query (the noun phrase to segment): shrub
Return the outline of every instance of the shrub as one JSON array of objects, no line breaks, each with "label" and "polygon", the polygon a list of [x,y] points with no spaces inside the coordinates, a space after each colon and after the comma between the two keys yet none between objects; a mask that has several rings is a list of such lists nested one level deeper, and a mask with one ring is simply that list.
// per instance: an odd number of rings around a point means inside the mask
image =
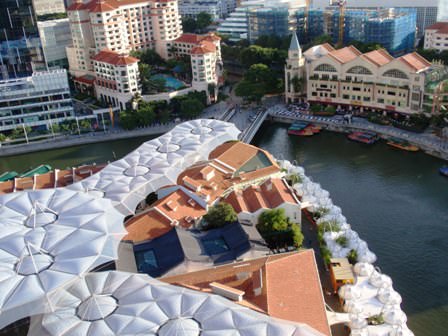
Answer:
[{"label": "shrub", "polygon": [[207,214],[203,216],[205,222],[204,229],[218,228],[230,223],[237,221],[237,216],[232,206],[227,203],[218,203],[210,208]]},{"label": "shrub", "polygon": [[351,264],[356,264],[358,257],[356,250],[352,249],[352,251],[351,249],[347,256],[348,259]]},{"label": "shrub", "polygon": [[329,265],[331,261],[331,257],[332,257],[330,252],[327,247],[323,246],[321,246],[320,249],[322,258],[327,266],[328,265]]},{"label": "shrub", "polygon": [[341,236],[336,239],[336,244],[337,242],[340,246],[344,247],[347,247],[348,243],[348,241],[346,237],[345,236]]},{"label": "shrub", "polygon": [[291,174],[286,177],[286,179],[289,185],[292,186],[295,184],[300,183],[302,182],[302,178],[299,175],[295,174]]},{"label": "shrub", "polygon": [[338,232],[341,230],[339,224],[335,221],[324,221],[326,222],[321,222],[319,225],[319,230],[321,230],[324,232]]}]

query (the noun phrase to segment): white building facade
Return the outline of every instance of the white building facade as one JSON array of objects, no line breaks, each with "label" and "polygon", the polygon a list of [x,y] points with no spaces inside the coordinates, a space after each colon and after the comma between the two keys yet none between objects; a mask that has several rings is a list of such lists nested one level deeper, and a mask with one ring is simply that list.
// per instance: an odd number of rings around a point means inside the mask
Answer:
[{"label": "white building facade", "polygon": [[377,50],[363,54],[352,46],[336,50],[327,44],[325,47],[317,46],[305,52],[307,80],[307,97],[308,101],[327,105],[346,106],[350,109],[354,106],[362,109],[368,109],[382,111],[394,111],[404,113],[418,113],[423,112],[423,98],[425,90],[425,81],[426,75],[432,64],[416,53],[411,53],[395,59],[384,50]]},{"label": "white building facade", "polygon": [[446,0],[438,0],[438,10],[437,21],[442,22],[448,22],[448,1]]},{"label": "white building facade", "polygon": [[443,51],[448,50],[448,22],[438,22],[430,26],[425,29],[424,49],[434,49],[440,52]]},{"label": "white building facade", "polygon": [[67,74],[66,70],[61,69],[49,71],[36,72],[31,76],[27,77],[0,81],[0,132],[9,131],[19,127],[28,126],[35,128],[48,129],[53,124],[59,123],[68,119],[74,119],[74,112],[70,95],[70,91]]},{"label": "white building facade", "polygon": [[34,9],[36,13],[36,15],[43,15],[55,13],[65,13],[66,11],[64,0],[32,0]]}]

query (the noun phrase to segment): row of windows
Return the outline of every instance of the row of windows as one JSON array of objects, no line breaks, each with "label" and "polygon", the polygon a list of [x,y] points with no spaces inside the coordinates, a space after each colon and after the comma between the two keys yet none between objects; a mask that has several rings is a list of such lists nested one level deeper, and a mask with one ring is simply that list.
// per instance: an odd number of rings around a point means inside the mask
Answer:
[{"label": "row of windows", "polygon": [[[396,69],[392,69],[385,72],[384,72],[382,76],[387,77],[397,78],[404,79],[409,79],[409,78],[403,71]],[[347,71],[347,73],[353,74],[372,75],[374,74],[368,69],[362,66],[354,66]],[[329,64],[319,64],[314,70],[314,71],[319,72],[337,72],[337,69],[333,66]],[[352,76],[347,76],[347,80],[351,80]]]}]

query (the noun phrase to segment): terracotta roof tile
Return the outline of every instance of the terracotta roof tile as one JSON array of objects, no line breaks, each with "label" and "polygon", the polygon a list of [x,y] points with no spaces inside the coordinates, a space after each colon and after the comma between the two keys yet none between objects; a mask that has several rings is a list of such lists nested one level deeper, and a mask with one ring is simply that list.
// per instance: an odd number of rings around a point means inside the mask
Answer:
[{"label": "terracotta roof tile", "polygon": [[436,30],[436,33],[447,34],[448,34],[448,22],[438,22],[426,27],[425,30]]},{"label": "terracotta roof tile", "polygon": [[422,56],[415,52],[413,52],[400,57],[398,60],[404,63],[412,68],[416,71],[418,72],[422,70],[424,70],[430,66],[431,66],[431,63],[424,58]]},{"label": "terracotta roof tile", "polygon": [[114,51],[108,50],[107,49],[101,51],[93,57],[92,56],[92,60],[99,62],[101,62],[114,65],[126,65],[135,63],[139,61],[138,59],[128,55],[122,54],[120,54]]},{"label": "terracotta roof tile", "polygon": [[349,46],[344,48],[331,51],[327,54],[330,56],[340,63],[343,64],[353,60],[360,55],[362,53],[353,46]]},{"label": "terracotta roof tile", "polygon": [[381,50],[374,50],[370,52],[366,53],[364,53],[361,57],[366,59],[374,64],[378,66],[382,66],[389,63],[390,62],[395,59],[384,49],[379,49]]},{"label": "terracotta roof tile", "polygon": [[[319,276],[313,250],[280,254],[239,262],[175,276],[162,278],[160,280],[169,283],[187,286],[192,286],[203,291],[209,291],[209,283],[216,282],[241,290],[245,292],[242,302],[236,302],[242,305],[256,310],[265,312],[271,316],[296,322],[304,323],[326,335],[331,335],[326,314],[324,300]],[[261,292],[254,291],[261,286]]]},{"label": "terracotta roof tile", "polygon": [[201,36],[197,34],[185,33],[178,38],[173,42],[181,43],[196,44],[201,40]]},{"label": "terracotta roof tile", "polygon": [[132,219],[125,223],[125,226],[128,233],[122,240],[129,240],[135,243],[144,241],[156,238],[165,234],[173,228],[170,223],[168,219],[157,211],[152,209],[147,212],[141,214],[132,218]]}]

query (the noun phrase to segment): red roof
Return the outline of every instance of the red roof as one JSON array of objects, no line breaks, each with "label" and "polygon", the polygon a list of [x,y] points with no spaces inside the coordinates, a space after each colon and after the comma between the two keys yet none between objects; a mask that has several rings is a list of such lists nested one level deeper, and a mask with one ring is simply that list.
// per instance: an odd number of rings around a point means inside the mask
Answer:
[{"label": "red roof", "polygon": [[437,22],[425,28],[425,30],[436,30],[437,33],[448,34],[448,22]]},{"label": "red roof", "polygon": [[200,45],[195,47],[194,46],[191,50],[191,54],[204,54],[216,52],[214,48],[212,49],[209,47],[203,44]]},{"label": "red roof", "polygon": [[412,53],[407,54],[397,59],[410,67],[417,72],[425,69],[432,65],[432,64],[416,52],[412,52]]},{"label": "red roof", "polygon": [[196,34],[186,33],[185,33],[175,40],[175,42],[180,43],[198,44],[201,39],[201,36]]},{"label": "red roof", "polygon": [[385,49],[381,49],[379,50],[375,50],[366,53],[361,56],[362,57],[366,59],[372,63],[378,66],[382,66],[389,63],[390,62],[394,59]]},{"label": "red roof", "polygon": [[91,59],[95,61],[111,64],[114,65],[126,65],[135,63],[139,61],[137,58],[128,55],[122,54],[120,54],[114,51],[108,50],[103,50],[100,52]]},{"label": "red roof", "polygon": [[[67,8],[68,11],[79,10],[87,10],[90,12],[103,12],[112,11],[122,6],[131,4],[135,4],[143,2],[147,2],[149,0],[93,0],[86,3],[74,3]],[[160,2],[167,2],[165,1],[159,1]]]},{"label": "red roof", "polygon": [[73,81],[83,83],[91,85],[95,82],[95,77],[90,75],[82,75],[84,76],[76,77]]},{"label": "red roof", "polygon": [[220,41],[221,39],[222,38],[217,35],[213,33],[210,33],[202,37],[202,40],[213,41]]},{"label": "red roof", "polygon": [[349,46],[344,48],[331,51],[327,54],[330,56],[340,63],[343,64],[351,61],[358,57],[362,53],[353,46]]}]

